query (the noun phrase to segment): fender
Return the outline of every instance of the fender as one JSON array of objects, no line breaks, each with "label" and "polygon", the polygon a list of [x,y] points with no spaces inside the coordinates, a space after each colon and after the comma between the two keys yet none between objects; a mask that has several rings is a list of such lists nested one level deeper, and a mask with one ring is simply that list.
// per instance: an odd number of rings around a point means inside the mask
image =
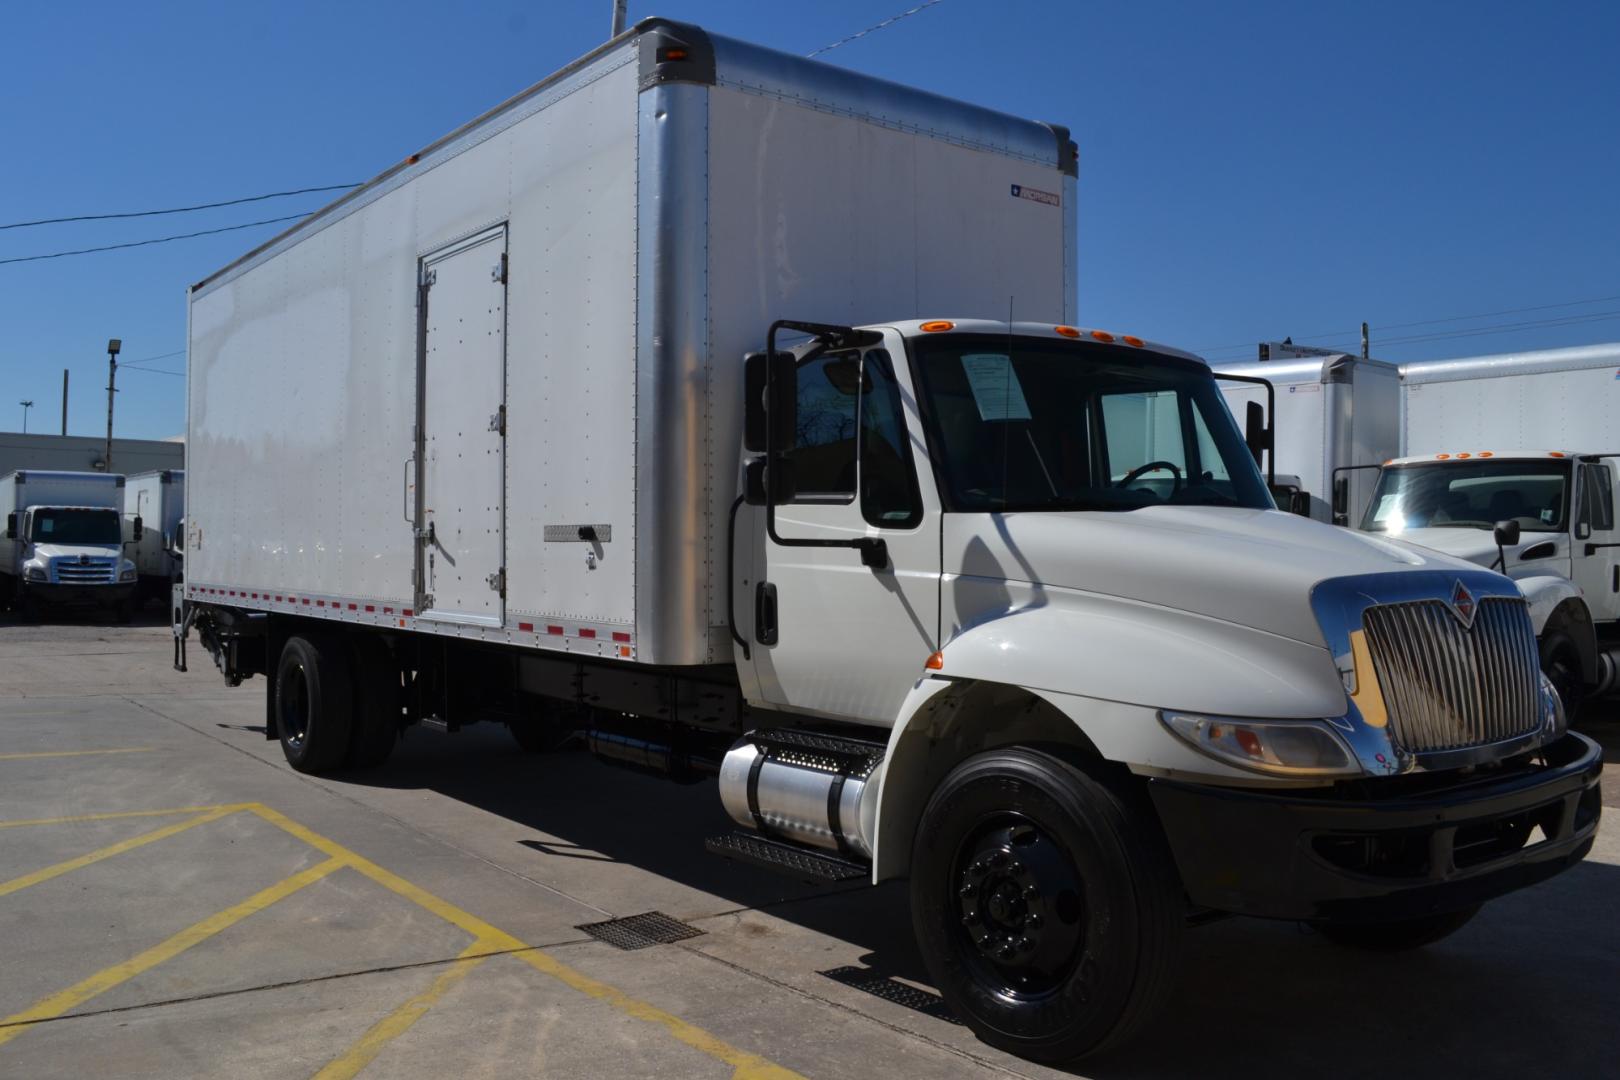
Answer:
[{"label": "fender", "polygon": [[[1514,581],[1527,600],[1536,636],[1542,637],[1554,612],[1564,602],[1574,600],[1584,612],[1585,603],[1579,588],[1569,578],[1556,574],[1547,573],[1515,578]],[[1589,626],[1591,621],[1588,615],[1585,621]]]},{"label": "fender", "polygon": [[1561,633],[1571,640],[1578,654],[1583,681],[1590,685],[1600,681],[1599,652],[1594,624],[1580,589],[1571,580],[1555,575],[1539,575],[1535,577],[1515,580],[1529,601],[1532,619],[1538,640],[1544,641],[1548,635]]},{"label": "fender", "polygon": [[[874,883],[903,872],[909,860],[914,822],[943,772],[967,755],[1009,742],[1054,741],[1126,766],[1225,774],[1229,771],[1183,746],[1162,730],[1153,715],[1157,709],[1182,709],[1213,714],[1284,718],[1343,716],[1348,700],[1325,645],[1313,645],[1205,616],[1097,594],[1046,587],[1037,602],[1010,608],[957,634],[941,652],[943,667],[919,680],[903,702],[890,735],[876,817],[873,866]],[[997,709],[995,725],[953,724],[962,710]]]}]

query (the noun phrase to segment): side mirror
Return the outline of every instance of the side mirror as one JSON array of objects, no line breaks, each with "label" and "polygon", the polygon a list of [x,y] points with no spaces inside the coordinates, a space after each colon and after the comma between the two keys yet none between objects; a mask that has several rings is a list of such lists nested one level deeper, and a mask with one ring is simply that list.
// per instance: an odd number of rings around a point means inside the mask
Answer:
[{"label": "side mirror", "polygon": [[9,540],[13,540],[17,539],[18,531],[18,515],[16,511],[8,512],[6,517],[5,528],[5,538]]},{"label": "side mirror", "polygon": [[144,527],[143,518],[139,515],[135,515],[133,522],[133,540],[138,543],[143,539],[144,533]]},{"label": "side mirror", "polygon": [[1258,401],[1249,401],[1246,407],[1245,430],[1245,441],[1253,457],[1257,467],[1262,463],[1264,452],[1270,448],[1264,407]]},{"label": "side mirror", "polygon": [[792,460],[780,459],[776,462],[776,473],[773,484],[766,458],[762,456],[751,459],[745,467],[744,497],[747,504],[757,506],[785,503],[792,500],[797,495],[795,470]]},{"label": "side mirror", "polygon": [[1507,519],[1496,523],[1493,531],[1496,544],[1500,547],[1514,546],[1520,542],[1521,528],[1519,522],[1514,519]]},{"label": "side mirror", "polygon": [[1294,491],[1289,498],[1288,511],[1296,515],[1307,517],[1311,517],[1311,497],[1309,492],[1303,491]]},{"label": "side mirror", "polygon": [[745,362],[745,402],[744,447],[750,453],[783,453],[793,448],[796,428],[797,399],[797,377],[796,362],[790,353],[778,353],[768,359],[764,352],[747,355]]},{"label": "side mirror", "polygon": [[1332,501],[1331,508],[1333,524],[1343,526],[1348,524],[1349,490],[1349,480],[1347,475],[1339,475],[1334,477],[1332,487]]}]

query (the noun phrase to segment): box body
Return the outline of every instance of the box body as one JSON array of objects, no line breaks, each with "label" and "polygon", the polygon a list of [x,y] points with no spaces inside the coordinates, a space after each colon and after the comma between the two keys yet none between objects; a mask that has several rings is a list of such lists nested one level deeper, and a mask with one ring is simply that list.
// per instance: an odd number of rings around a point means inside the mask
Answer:
[{"label": "box body", "polygon": [[[433,145],[191,290],[186,595],[199,599],[664,664],[704,664],[726,656],[726,524],[739,473],[743,359],[777,318],[858,324],[931,316],[1074,320],[1074,162],[1066,132],[653,19]],[[663,61],[672,40],[692,59]]]}]

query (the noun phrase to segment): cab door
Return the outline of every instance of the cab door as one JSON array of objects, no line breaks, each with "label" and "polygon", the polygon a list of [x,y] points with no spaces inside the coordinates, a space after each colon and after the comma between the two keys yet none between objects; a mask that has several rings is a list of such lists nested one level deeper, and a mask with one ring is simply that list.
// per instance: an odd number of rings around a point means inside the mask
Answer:
[{"label": "cab door", "polygon": [[1579,466],[1574,538],[1571,554],[1573,580],[1581,590],[1594,621],[1600,624],[1620,619],[1620,530],[1616,530],[1613,468],[1609,463],[1585,462]]},{"label": "cab door", "polygon": [[754,682],[750,695],[782,708],[890,726],[932,652],[939,648],[940,510],[932,483],[918,472],[927,455],[900,338],[890,333],[882,347],[825,352],[802,361],[796,368],[797,410],[792,449],[784,453],[794,474],[795,496],[776,507],[775,530],[782,540],[881,540],[882,565],[849,546],[784,546],[768,536],[766,507],[749,507],[755,571],[738,582],[739,621],[745,623]]}]

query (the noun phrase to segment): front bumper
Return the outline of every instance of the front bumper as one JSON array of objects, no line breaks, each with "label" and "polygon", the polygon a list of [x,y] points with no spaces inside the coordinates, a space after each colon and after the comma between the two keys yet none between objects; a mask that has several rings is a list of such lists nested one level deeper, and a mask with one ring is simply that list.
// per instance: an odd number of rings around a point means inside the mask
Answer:
[{"label": "front bumper", "polygon": [[136,587],[136,582],[66,585],[53,583],[25,582],[22,586],[24,593],[43,605],[62,607],[91,607],[115,605],[131,598]]},{"label": "front bumper", "polygon": [[[1220,788],[1153,779],[1148,786],[1189,896],[1195,905],[1220,911],[1281,919],[1392,920],[1463,908],[1549,878],[1579,861],[1590,849],[1600,816],[1601,748],[1583,735],[1571,732],[1543,751],[1540,761],[1500,773],[1459,778],[1455,783],[1374,799],[1350,800],[1323,793]],[[1368,785],[1399,785],[1400,780],[1372,781]]]}]

